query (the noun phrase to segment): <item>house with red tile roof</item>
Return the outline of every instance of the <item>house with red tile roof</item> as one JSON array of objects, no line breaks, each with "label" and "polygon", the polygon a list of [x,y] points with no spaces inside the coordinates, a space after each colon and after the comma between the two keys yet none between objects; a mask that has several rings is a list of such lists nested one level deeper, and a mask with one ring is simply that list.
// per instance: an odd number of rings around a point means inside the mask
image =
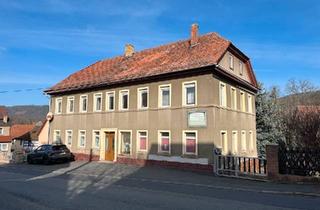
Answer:
[{"label": "house with red tile roof", "polygon": [[214,148],[220,148],[223,154],[229,154],[245,156],[257,156],[256,141],[255,106],[255,98],[258,88],[257,81],[249,58],[230,41],[215,33],[209,33],[199,36],[198,24],[192,24],[189,39],[179,41],[136,52],[133,45],[127,44],[123,55],[101,60],[74,73],[45,91],[51,98],[50,105],[49,142],[64,142],[78,158],[88,158],[118,162],[143,163],[164,163],[173,165],[188,164],[193,167],[210,167],[212,163],[212,152]]}]

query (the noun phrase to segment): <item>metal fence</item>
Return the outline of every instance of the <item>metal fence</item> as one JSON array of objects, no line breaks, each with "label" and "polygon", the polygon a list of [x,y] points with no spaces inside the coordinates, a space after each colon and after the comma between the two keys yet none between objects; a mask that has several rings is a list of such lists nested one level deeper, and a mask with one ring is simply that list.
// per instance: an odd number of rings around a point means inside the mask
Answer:
[{"label": "metal fence", "polygon": [[282,174],[287,174],[305,176],[319,176],[320,174],[320,150],[307,149],[297,148],[291,148],[284,146],[283,146],[279,148],[279,173]]},{"label": "metal fence", "polygon": [[239,177],[237,176],[258,177],[263,177],[267,175],[267,163],[266,159],[263,158],[247,157],[228,155],[215,154],[214,156],[215,166],[215,172],[217,175],[226,176],[232,176]]}]

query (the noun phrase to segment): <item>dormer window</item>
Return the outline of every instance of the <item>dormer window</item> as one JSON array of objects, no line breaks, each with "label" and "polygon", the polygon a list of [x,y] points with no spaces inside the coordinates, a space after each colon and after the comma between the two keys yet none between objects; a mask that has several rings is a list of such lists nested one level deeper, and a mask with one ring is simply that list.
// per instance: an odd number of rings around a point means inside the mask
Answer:
[{"label": "dormer window", "polygon": [[239,61],[239,72],[242,77],[243,74],[243,62],[241,61]]},{"label": "dormer window", "polygon": [[232,71],[234,68],[234,59],[232,54],[229,54],[229,67]]}]

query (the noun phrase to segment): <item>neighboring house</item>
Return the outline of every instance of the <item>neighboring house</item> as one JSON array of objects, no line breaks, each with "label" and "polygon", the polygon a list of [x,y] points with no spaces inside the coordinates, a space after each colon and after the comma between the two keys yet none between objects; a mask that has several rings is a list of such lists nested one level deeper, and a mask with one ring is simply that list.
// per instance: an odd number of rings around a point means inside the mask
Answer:
[{"label": "neighboring house", "polygon": [[10,151],[11,141],[10,132],[10,128],[11,124],[9,120],[8,113],[6,109],[2,107],[0,107],[0,161],[7,161],[8,159],[8,151]]},{"label": "neighboring house", "polygon": [[132,45],[126,45],[124,55],[99,61],[71,75],[44,92],[51,96],[50,111],[55,114],[50,124],[50,139],[57,142],[62,141],[68,146],[77,157],[87,157],[91,152],[94,159],[124,162],[159,161],[208,165],[213,162],[212,158],[213,148],[221,148],[224,154],[229,154],[247,156],[257,156],[256,141],[255,98],[258,88],[256,79],[249,58],[229,41],[225,39],[216,33],[209,33],[198,37],[198,26],[193,23],[189,39],[137,52]]},{"label": "neighboring house", "polygon": [[46,120],[42,122],[42,126],[40,128],[37,133],[37,137],[39,145],[47,144],[51,142],[48,141],[49,129],[49,124],[48,120]]}]

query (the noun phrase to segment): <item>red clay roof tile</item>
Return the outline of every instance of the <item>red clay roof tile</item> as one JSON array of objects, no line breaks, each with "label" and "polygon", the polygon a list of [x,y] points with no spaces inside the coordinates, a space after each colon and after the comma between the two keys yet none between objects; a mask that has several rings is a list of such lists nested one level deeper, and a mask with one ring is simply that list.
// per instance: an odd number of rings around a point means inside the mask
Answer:
[{"label": "red clay roof tile", "polygon": [[216,33],[209,33],[199,37],[199,42],[196,46],[190,47],[190,39],[176,42],[169,44],[137,52],[132,57],[119,56],[109,59],[99,61],[73,74],[47,90],[45,92],[49,94],[88,88],[103,85],[108,85],[142,78],[150,76],[156,76],[172,72],[176,72],[203,67],[217,64],[219,60],[224,54],[230,45],[232,43]]}]

